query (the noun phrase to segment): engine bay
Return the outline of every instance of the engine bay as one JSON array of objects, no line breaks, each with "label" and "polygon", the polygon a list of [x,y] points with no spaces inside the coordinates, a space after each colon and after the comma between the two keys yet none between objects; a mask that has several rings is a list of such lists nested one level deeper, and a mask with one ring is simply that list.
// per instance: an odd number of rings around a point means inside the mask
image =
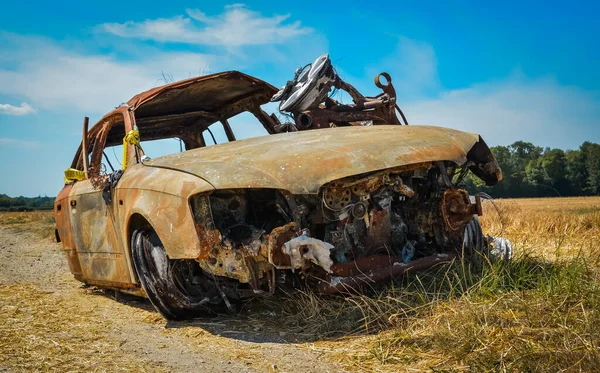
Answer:
[{"label": "engine bay", "polygon": [[[446,168],[427,163],[351,177],[334,181],[324,186],[317,195],[293,195],[274,189],[219,190],[207,196],[197,196],[195,206],[206,204],[210,211],[210,220],[197,223],[204,224],[202,231],[218,232],[209,249],[207,257],[199,261],[201,268],[208,273],[233,279],[249,285],[254,292],[269,291],[275,282],[286,282],[278,277],[287,269],[309,282],[331,282],[335,276],[350,276],[364,269],[381,267],[383,261],[390,265],[406,264],[419,259],[447,252],[458,253],[462,249],[464,227],[478,210],[476,201],[473,205],[463,189],[445,185],[441,172],[447,172]],[[366,258],[378,263],[371,266],[365,262]]]}]

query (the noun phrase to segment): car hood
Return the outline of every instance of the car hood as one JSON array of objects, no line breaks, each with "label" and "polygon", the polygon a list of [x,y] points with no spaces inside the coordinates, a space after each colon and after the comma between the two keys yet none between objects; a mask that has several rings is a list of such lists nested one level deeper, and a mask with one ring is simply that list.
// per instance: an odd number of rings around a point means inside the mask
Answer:
[{"label": "car hood", "polygon": [[294,194],[317,194],[321,186],[331,181],[354,175],[417,163],[447,160],[461,165],[466,162],[469,152],[478,144],[480,158],[494,161],[488,148],[478,135],[440,127],[419,126],[379,125],[359,127],[344,127],[278,134],[248,139],[196,149],[146,161],[147,166],[171,168],[195,175],[207,181],[217,189],[250,188],[273,188],[286,190]]}]

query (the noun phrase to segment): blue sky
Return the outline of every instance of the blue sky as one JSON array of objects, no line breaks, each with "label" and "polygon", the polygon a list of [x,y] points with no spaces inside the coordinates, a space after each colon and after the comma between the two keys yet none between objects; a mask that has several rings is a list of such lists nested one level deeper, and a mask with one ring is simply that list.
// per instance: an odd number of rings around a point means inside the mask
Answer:
[{"label": "blue sky", "polygon": [[[83,116],[89,116],[92,123],[136,93],[162,84],[162,72],[179,79],[236,68],[281,87],[296,69],[328,51],[341,76],[369,95],[378,93],[372,83],[373,75],[386,70],[392,75],[399,102],[411,123],[444,126],[480,133],[489,145],[508,144],[521,139],[543,146],[573,149],[586,140],[600,143],[600,6],[592,2],[485,2],[400,2],[382,3],[358,1],[298,2],[195,2],[174,0],[162,4],[143,1],[113,2],[4,2],[0,17],[0,192],[15,196],[55,195],[62,187],[62,171],[69,166],[79,141]],[[245,136],[259,135],[256,125],[236,124]]]}]

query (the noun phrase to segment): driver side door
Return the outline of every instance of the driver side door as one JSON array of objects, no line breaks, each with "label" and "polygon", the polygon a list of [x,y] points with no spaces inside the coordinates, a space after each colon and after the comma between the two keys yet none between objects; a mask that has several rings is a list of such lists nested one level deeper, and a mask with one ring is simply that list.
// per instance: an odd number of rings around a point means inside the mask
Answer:
[{"label": "driver side door", "polygon": [[91,177],[74,183],[70,196],[69,206],[72,226],[83,277],[86,283],[117,287],[131,287],[132,282],[132,276],[123,247],[120,243],[118,230],[122,229],[117,220],[118,201],[114,200],[107,204],[102,195],[106,174],[103,176],[106,165],[101,162],[108,131],[122,131],[124,137],[126,130],[126,122],[120,113],[121,118],[113,118],[102,123],[104,126],[90,142],[93,146],[90,169],[99,171],[90,172]]}]

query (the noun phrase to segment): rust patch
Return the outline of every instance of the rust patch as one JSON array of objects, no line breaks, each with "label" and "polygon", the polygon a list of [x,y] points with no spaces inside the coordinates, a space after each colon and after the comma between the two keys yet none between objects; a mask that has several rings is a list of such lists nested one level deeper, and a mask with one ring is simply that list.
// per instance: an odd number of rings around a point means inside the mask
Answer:
[{"label": "rust patch", "polygon": [[389,211],[387,208],[382,210],[371,210],[369,213],[369,225],[367,231],[367,240],[366,244],[370,251],[371,251],[383,248],[390,250],[392,246],[392,239],[391,232],[392,226]]},{"label": "rust patch", "polygon": [[346,277],[332,277],[329,282],[323,281],[318,284],[317,291],[324,293],[334,293],[347,292],[364,287],[368,287],[375,283],[383,281],[391,278],[400,276],[406,273],[423,270],[441,264],[450,262],[456,258],[457,254],[451,253],[444,253],[418,259],[412,261],[408,263],[395,262],[389,267],[365,271],[359,274]]},{"label": "rust patch", "polygon": [[287,269],[291,268],[291,264],[290,257],[283,252],[284,243],[287,242],[297,235],[296,231],[297,229],[297,223],[292,222],[274,229],[269,236],[266,248],[267,255],[269,263],[273,264],[277,269]]},{"label": "rust patch", "polygon": [[442,199],[441,210],[442,215],[447,226],[451,230],[456,231],[462,228],[472,219],[473,215],[482,215],[481,199],[476,197],[476,202],[472,205],[466,191],[461,189],[449,189],[444,192]]},{"label": "rust patch", "polygon": [[395,264],[396,263],[403,263],[402,258],[383,255],[372,255],[372,256],[360,258],[354,261],[345,263],[336,263],[331,267],[332,273],[335,276],[346,277],[360,274],[371,271],[377,271]]}]

